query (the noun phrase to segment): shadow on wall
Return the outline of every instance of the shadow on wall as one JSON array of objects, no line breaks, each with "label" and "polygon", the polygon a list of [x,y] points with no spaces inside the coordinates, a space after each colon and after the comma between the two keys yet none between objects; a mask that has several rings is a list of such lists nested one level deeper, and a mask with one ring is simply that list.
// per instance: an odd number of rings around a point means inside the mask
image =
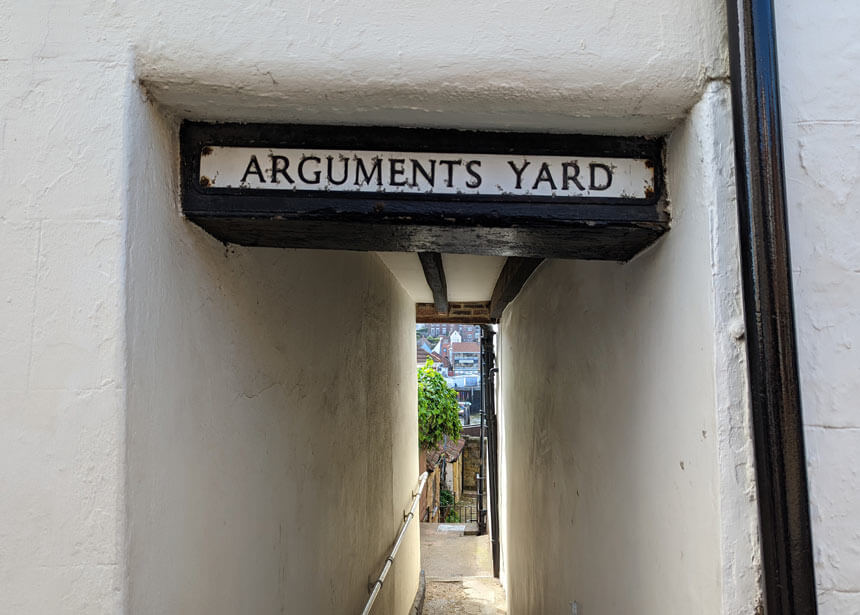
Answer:
[{"label": "shadow on wall", "polygon": [[[175,186],[163,180],[175,177],[177,129],[149,104],[140,103],[129,128],[143,183],[129,191],[128,250],[128,483],[130,608],[136,612],[354,612],[367,600],[367,579],[378,572],[396,534],[418,473],[413,333],[414,304],[374,254],[225,247],[177,215]],[[379,612],[405,612],[415,596],[419,570],[417,529],[408,535],[378,604]]]}]

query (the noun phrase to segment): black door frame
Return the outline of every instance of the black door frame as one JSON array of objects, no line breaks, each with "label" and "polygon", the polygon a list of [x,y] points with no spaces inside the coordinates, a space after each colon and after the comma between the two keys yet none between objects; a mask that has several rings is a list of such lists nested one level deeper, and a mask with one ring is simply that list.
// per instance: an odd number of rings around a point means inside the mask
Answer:
[{"label": "black door frame", "polygon": [[817,612],[803,427],[797,358],[786,202],[773,0],[727,0],[741,263],[759,509],[764,586],[765,610],[769,615],[811,615]]}]

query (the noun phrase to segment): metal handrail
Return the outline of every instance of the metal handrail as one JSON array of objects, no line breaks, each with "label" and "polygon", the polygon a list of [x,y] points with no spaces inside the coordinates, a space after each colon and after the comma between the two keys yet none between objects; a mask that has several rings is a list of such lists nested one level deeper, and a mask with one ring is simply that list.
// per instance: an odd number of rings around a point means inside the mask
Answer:
[{"label": "metal handrail", "polygon": [[409,524],[414,517],[415,513],[415,509],[418,504],[429,474],[425,471],[419,478],[419,482],[417,492],[413,493],[414,498],[408,513],[404,515],[404,522],[399,532],[393,547],[378,578],[371,586],[370,595],[361,615],[368,615],[380,591],[404,537]]}]

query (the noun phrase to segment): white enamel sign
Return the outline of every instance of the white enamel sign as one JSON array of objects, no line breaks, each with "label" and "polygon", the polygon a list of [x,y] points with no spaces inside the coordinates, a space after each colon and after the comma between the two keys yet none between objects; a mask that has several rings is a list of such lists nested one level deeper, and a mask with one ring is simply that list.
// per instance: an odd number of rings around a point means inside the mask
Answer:
[{"label": "white enamel sign", "polygon": [[647,159],[606,157],[577,157],[526,155],[424,153],[212,146],[201,148],[199,185],[210,189],[231,188],[266,190],[463,195],[647,199],[654,197],[655,172]]}]

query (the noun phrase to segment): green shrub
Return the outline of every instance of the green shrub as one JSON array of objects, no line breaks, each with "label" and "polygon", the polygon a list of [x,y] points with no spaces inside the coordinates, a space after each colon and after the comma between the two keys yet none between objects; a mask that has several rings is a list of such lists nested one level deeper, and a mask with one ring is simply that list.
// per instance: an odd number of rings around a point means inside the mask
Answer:
[{"label": "green shrub", "polygon": [[419,446],[424,449],[432,449],[447,436],[455,440],[459,439],[461,432],[461,427],[456,391],[447,385],[441,375],[432,368],[432,362],[428,361],[426,365],[418,369],[418,406]]},{"label": "green shrub", "polygon": [[448,510],[443,521],[450,523],[456,523],[460,522],[459,516],[454,506],[455,502],[454,495],[449,489],[441,489],[440,492],[439,505],[441,510]]},{"label": "green shrub", "polygon": [[441,489],[440,494],[439,503],[441,507],[451,507],[454,503],[454,495],[450,490],[446,489]]}]

